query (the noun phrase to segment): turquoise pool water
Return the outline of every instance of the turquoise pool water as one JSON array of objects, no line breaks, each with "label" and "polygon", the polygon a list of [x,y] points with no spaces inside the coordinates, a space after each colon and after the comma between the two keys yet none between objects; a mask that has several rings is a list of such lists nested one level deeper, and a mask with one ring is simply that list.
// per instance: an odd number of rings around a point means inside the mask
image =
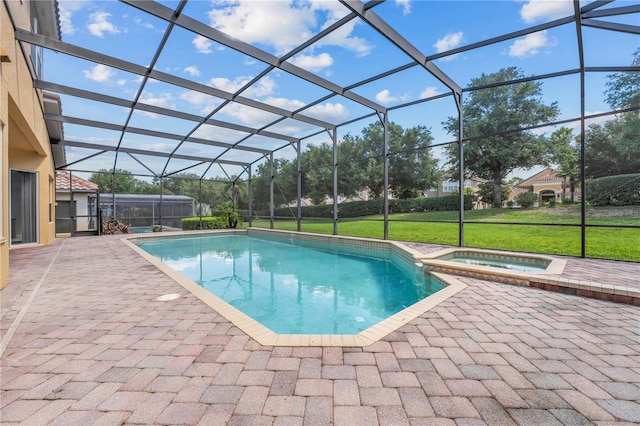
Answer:
[{"label": "turquoise pool water", "polygon": [[215,295],[240,310],[276,333],[285,334],[356,334],[443,288],[444,284],[431,276],[426,276],[412,264],[387,251],[337,246],[285,238],[259,237],[243,235],[220,235],[165,239],[161,238],[135,242],[139,247]]}]

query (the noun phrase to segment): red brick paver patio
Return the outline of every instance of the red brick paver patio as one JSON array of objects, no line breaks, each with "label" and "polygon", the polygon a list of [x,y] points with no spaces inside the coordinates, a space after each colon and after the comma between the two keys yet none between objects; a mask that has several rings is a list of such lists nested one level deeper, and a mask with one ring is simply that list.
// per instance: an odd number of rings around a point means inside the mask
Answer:
[{"label": "red brick paver patio", "polygon": [[[469,287],[380,341],[366,348],[263,347],[124,245],[117,235],[56,240],[52,246],[11,251],[10,285],[0,293],[2,344],[0,379],[0,424],[5,425],[126,425],[148,424],[365,425],[514,424],[527,425],[640,423],[640,307],[529,288],[460,277]],[[565,274],[586,275],[591,281],[612,280],[617,285],[640,286],[640,264],[572,259]],[[179,292],[179,299],[161,302],[157,296]]]}]

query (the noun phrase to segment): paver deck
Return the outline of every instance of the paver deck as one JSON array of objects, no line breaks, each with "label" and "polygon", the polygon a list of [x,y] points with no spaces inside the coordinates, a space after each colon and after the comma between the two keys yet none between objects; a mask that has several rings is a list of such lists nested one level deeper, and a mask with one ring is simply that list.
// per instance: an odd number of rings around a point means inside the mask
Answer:
[{"label": "paver deck", "polygon": [[[0,292],[2,345],[0,369],[0,421],[1,425],[176,424],[342,425],[497,424],[544,425],[565,424],[640,424],[640,307],[542,290],[461,277],[467,288],[371,346],[363,348],[262,347],[123,244],[120,236],[57,239],[51,246],[12,250],[9,286]],[[571,259],[564,273],[570,278],[640,287],[640,263]],[[157,301],[158,295],[181,293],[177,300]]]}]

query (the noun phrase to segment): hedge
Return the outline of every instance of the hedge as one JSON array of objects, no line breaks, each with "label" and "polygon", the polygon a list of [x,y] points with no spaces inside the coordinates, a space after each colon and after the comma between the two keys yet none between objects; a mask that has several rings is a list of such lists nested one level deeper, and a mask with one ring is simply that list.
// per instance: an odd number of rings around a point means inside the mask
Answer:
[{"label": "hedge", "polygon": [[[216,217],[202,217],[202,222],[199,217],[185,218],[181,219],[182,229],[185,230],[213,229],[223,229],[227,227],[227,221],[226,217],[218,216]],[[200,226],[201,222],[203,226]]]},{"label": "hedge", "polygon": [[626,174],[624,175],[609,176],[588,180],[586,183],[586,201],[595,206],[605,206],[607,205],[618,206],[640,204],[640,174]]},{"label": "hedge", "polygon": [[[459,210],[459,195],[431,198],[393,199],[389,199],[389,213],[402,213],[436,211],[455,211]],[[383,214],[384,202],[381,198],[373,200],[344,203],[338,205],[338,215],[342,218],[351,218],[363,216]],[[312,206],[302,207],[301,212],[301,217],[314,218],[333,218],[333,205],[316,205]],[[296,208],[283,207],[274,209],[274,216],[279,217],[286,217],[296,213]],[[475,195],[464,195],[464,210],[471,210],[475,199]],[[269,211],[256,212],[258,216],[269,216]]]}]

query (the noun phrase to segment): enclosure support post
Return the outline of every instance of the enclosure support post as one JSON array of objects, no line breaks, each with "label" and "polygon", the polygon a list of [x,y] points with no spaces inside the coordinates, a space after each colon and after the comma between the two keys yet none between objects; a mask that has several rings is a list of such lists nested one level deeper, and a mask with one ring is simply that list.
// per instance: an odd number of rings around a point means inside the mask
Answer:
[{"label": "enclosure support post", "polygon": [[69,171],[69,187],[70,207],[70,211],[71,227],[70,232],[72,236],[73,236],[77,228],[77,218],[76,214],[77,212],[75,206],[73,192],[73,182],[72,171]]},{"label": "enclosure support post", "polygon": [[337,140],[337,132],[334,127],[329,133],[332,139],[333,153],[333,201],[334,199],[333,208],[333,235],[338,235],[338,168],[337,170],[338,163]]},{"label": "enclosure support post", "polygon": [[199,205],[199,229],[202,229],[202,176],[199,180]]},{"label": "enclosure support post", "polygon": [[388,113],[384,113],[383,122],[384,135],[383,138],[383,158],[384,180],[384,208],[383,206],[384,214],[384,238],[385,240],[389,239],[389,231],[388,227],[389,217],[389,150],[389,140],[388,117]]},{"label": "enclosure support post", "polygon": [[585,70],[582,31],[582,25],[580,3],[578,0],[573,0],[576,29],[576,33],[578,48],[580,71],[580,175],[581,199],[581,257],[586,258],[586,200],[585,196],[586,190],[585,159],[585,138],[584,140],[585,129]]},{"label": "enclosure support post", "polygon": [[252,218],[253,214],[252,209],[252,168],[251,163],[248,168],[248,213],[249,227],[253,226],[252,225]]},{"label": "enclosure support post", "polygon": [[454,93],[454,97],[458,111],[459,124],[458,133],[458,147],[459,169],[459,246],[464,247],[464,175],[464,157],[463,134],[463,105],[462,92],[460,93]]},{"label": "enclosure support post", "polygon": [[301,175],[302,177],[301,162],[301,142],[299,139],[296,145],[297,159],[297,231],[300,232],[301,230],[301,214],[302,212],[301,207],[302,187],[301,189],[302,180]]},{"label": "enclosure support post", "polygon": [[269,194],[270,204],[269,202],[270,210],[270,229],[274,229],[274,178],[273,155],[273,150],[270,154],[270,179]]},{"label": "enclosure support post", "polygon": [[160,194],[159,211],[158,213],[160,230],[161,232],[163,228],[162,218],[163,204],[163,179],[161,175],[160,180]]},{"label": "enclosure support post", "polygon": [[117,218],[116,211],[116,202],[115,197],[116,193],[115,186],[115,167],[111,174],[111,181],[112,201],[112,218],[115,219]]}]

